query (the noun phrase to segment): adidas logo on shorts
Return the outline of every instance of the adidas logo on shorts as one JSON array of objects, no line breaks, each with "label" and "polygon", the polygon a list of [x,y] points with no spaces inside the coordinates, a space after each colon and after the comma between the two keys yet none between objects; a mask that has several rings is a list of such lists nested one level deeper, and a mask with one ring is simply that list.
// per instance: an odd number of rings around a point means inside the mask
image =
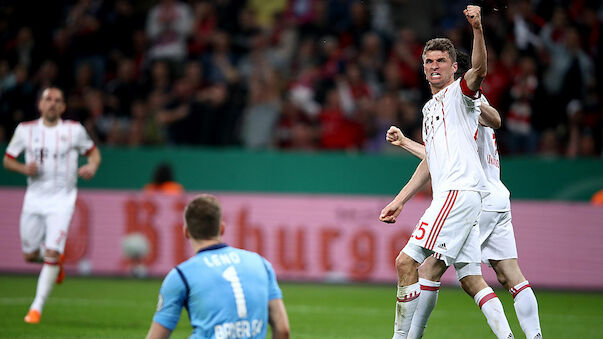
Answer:
[{"label": "adidas logo on shorts", "polygon": [[442,250],[447,250],[446,244],[444,243],[442,243],[438,245],[437,248],[444,249]]}]

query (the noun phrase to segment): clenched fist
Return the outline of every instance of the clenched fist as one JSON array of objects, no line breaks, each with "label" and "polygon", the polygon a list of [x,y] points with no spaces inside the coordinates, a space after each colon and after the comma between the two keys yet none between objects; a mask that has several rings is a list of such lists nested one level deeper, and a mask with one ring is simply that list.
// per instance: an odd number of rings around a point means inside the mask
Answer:
[{"label": "clenched fist", "polygon": [[468,21],[474,29],[481,29],[481,8],[478,6],[469,5],[463,12],[465,15]]},{"label": "clenched fist", "polygon": [[406,138],[400,129],[394,126],[391,126],[388,130],[386,134],[386,141],[387,141],[393,145],[399,146],[402,147],[406,140]]}]

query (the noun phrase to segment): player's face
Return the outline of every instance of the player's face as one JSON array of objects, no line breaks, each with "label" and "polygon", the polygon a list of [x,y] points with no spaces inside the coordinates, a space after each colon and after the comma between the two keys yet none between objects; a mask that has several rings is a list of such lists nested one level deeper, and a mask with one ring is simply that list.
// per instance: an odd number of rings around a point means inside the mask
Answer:
[{"label": "player's face", "polygon": [[423,60],[424,72],[427,80],[432,87],[440,89],[446,86],[452,82],[454,74],[457,68],[457,64],[452,62],[448,52],[435,50],[433,51],[427,51]]},{"label": "player's face", "polygon": [[57,120],[65,110],[66,106],[64,100],[63,95],[61,91],[55,88],[51,88],[44,91],[38,105],[39,110],[41,114],[42,118],[48,121],[53,122]]}]

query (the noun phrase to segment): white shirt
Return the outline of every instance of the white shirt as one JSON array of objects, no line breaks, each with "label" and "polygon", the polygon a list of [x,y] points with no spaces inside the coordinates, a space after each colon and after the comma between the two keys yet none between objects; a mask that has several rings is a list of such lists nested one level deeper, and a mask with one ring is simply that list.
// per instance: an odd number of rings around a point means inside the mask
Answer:
[{"label": "white shirt", "polygon": [[[485,126],[479,125],[478,130],[477,139],[478,153],[481,164],[483,168],[490,194],[482,200],[482,210],[487,211],[505,212],[510,210],[510,193],[507,188],[502,182],[500,178],[500,163],[495,134],[492,128]],[[482,94],[481,99],[483,103],[488,104],[487,100]]]},{"label": "white shirt", "polygon": [[59,120],[56,126],[50,127],[44,126],[42,118],[36,120],[19,124],[6,150],[6,156],[16,159],[23,152],[25,152],[25,163],[36,162],[38,169],[36,176],[28,177],[28,184],[23,209],[25,211],[45,211],[52,208],[59,200],[61,204],[74,204],[77,192],[76,188],[78,163],[78,154],[89,154],[95,146],[82,125],[77,122]]},{"label": "white shirt", "polygon": [[477,152],[477,144],[475,138],[477,132],[480,100],[469,97],[468,95],[476,95],[466,87],[465,79],[461,78],[439,91],[423,106],[423,140],[432,183],[432,189],[434,193],[452,190],[464,190],[488,192],[484,175]]}]

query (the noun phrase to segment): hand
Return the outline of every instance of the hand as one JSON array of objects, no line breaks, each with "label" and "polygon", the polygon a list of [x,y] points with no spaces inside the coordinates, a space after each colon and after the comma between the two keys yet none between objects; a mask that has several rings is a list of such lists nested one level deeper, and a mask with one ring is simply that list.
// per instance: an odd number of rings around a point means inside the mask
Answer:
[{"label": "hand", "polygon": [[383,208],[379,217],[379,220],[386,223],[395,223],[397,217],[401,212],[403,208],[404,204],[402,203],[396,202],[395,200],[391,202],[384,208]]},{"label": "hand", "polygon": [[475,6],[469,5],[463,12],[465,15],[468,21],[474,29],[481,29],[481,9],[479,6]]},{"label": "hand", "polygon": [[31,163],[27,163],[25,167],[25,173],[23,173],[27,176],[31,176],[32,177],[36,175],[38,171],[38,167],[36,163],[34,162],[29,162]]},{"label": "hand", "polygon": [[97,169],[95,165],[89,164],[85,164],[87,165],[84,165],[78,169],[78,175],[84,179],[89,180],[94,177],[95,174]]},{"label": "hand", "polygon": [[407,138],[404,135],[400,129],[394,126],[391,126],[388,130],[386,134],[386,141],[387,141],[393,145],[397,146],[402,147],[405,142]]}]

